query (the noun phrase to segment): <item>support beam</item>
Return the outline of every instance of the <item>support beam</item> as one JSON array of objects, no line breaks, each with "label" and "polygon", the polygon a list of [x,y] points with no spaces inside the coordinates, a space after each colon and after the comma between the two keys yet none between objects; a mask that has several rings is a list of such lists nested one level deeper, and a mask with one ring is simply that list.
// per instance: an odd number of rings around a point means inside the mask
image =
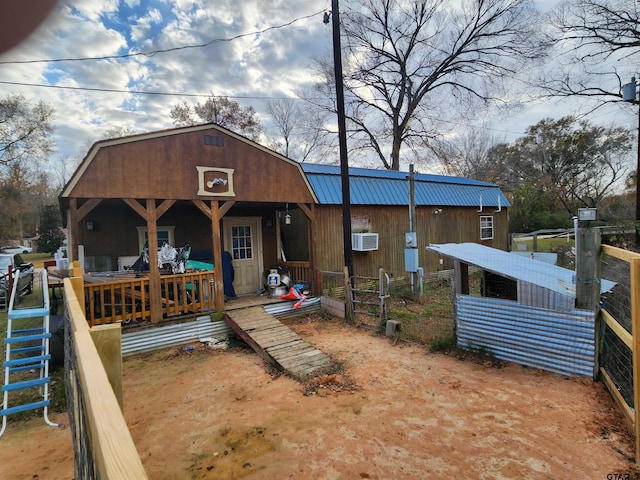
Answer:
[{"label": "support beam", "polygon": [[157,255],[157,225],[156,221],[157,215],[155,199],[146,199],[146,216],[148,233],[149,259],[149,291],[151,319],[152,323],[162,321],[161,289],[160,274]]},{"label": "support beam", "polygon": [[306,216],[309,220],[313,220],[314,213],[312,209],[305,204],[301,203],[296,204],[300,209]]},{"label": "support beam", "polygon": [[454,297],[459,294],[464,295],[469,295],[469,265],[460,261],[456,259],[454,262]]},{"label": "support beam", "polygon": [[216,312],[224,310],[224,291],[222,265],[222,244],[221,237],[220,220],[224,215],[233,205],[235,201],[226,201],[220,208],[217,200],[211,201],[210,205],[201,200],[193,200],[193,203],[211,220],[212,242],[212,248],[214,264],[214,299]]},{"label": "support beam", "polygon": [[175,200],[165,200],[157,207],[156,212],[156,223],[169,209],[170,208],[175,204]]},{"label": "support beam", "polygon": [[[72,247],[70,252],[68,252],[70,263],[78,259],[78,245],[83,244],[84,240],[83,231],[81,227],[81,220],[77,220],[79,218],[77,206],[78,201],[75,198],[71,198],[69,204],[69,222],[68,227],[71,231],[71,237],[72,241],[71,246]],[[77,219],[72,223],[71,219]]]},{"label": "support beam", "polygon": [[211,217],[212,239],[214,263],[215,303],[215,309],[219,312],[224,310],[224,289],[223,280],[222,257],[222,247],[220,223],[221,216],[217,201],[211,201]]},{"label": "support beam", "polygon": [[77,210],[77,218],[79,222],[90,213],[95,207],[101,203],[102,199],[89,199],[81,206]]},{"label": "support beam", "polygon": [[126,198],[122,200],[141,217],[144,219],[146,219],[147,212],[144,206],[139,203],[138,200],[134,199],[126,199]]}]

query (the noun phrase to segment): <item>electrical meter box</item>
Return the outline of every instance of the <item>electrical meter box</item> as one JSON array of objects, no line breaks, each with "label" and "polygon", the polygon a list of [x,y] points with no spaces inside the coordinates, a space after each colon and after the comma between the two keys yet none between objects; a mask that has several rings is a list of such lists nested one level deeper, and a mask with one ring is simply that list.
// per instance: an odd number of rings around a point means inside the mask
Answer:
[{"label": "electrical meter box", "polygon": [[417,246],[417,239],[416,232],[407,232],[405,235],[405,247],[410,248],[416,248]]},{"label": "electrical meter box", "polygon": [[407,248],[404,250],[405,254],[405,272],[418,272],[418,248]]}]

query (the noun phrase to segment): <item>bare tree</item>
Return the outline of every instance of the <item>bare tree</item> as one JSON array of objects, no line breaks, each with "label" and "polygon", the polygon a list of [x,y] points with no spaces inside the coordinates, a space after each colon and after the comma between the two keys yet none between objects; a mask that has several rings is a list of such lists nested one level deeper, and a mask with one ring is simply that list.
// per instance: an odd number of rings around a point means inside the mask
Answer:
[{"label": "bare tree", "polygon": [[621,89],[622,85],[629,82],[628,72],[619,72],[620,66],[631,61],[634,65],[632,72],[636,70],[640,44],[640,6],[636,0],[568,0],[560,5],[551,15],[550,41],[556,46],[557,56],[554,68],[543,72],[539,82],[548,95],[560,97],[579,97],[593,100],[593,110],[607,103],[620,102],[622,98]]},{"label": "bare tree", "polygon": [[272,117],[278,131],[280,137],[284,144],[281,153],[288,158],[291,139],[295,129],[296,122],[300,117],[300,113],[294,103],[291,99],[270,100],[267,105],[267,111]]},{"label": "bare tree", "polygon": [[9,95],[0,101],[0,241],[18,238],[22,239],[24,235],[34,235],[35,223],[29,221],[30,214],[37,209],[39,203],[31,201],[42,178],[41,165],[47,162],[54,149],[52,120],[54,111],[51,106],[43,102],[32,104],[22,95]]},{"label": "bare tree", "polygon": [[260,137],[261,129],[261,125],[259,120],[253,107],[242,108],[238,103],[223,96],[215,96],[211,94],[204,103],[198,103],[192,106],[185,102],[181,104],[176,104],[171,108],[170,115],[175,125],[180,126],[194,125],[200,123],[213,123],[245,136],[255,141]]},{"label": "bare tree", "polygon": [[[344,34],[346,38],[345,96],[349,106],[351,149],[363,148],[374,151],[386,169],[399,170],[401,148],[420,149],[426,140],[444,129],[434,116],[452,110],[456,102],[472,100],[486,105],[505,101],[500,91],[506,78],[517,74],[527,61],[539,58],[544,50],[540,37],[536,12],[530,0],[466,0],[459,2],[440,0],[358,0],[351,3],[343,18]],[[323,82],[323,86],[331,86],[331,82]],[[324,72],[330,71],[325,64]]]},{"label": "bare tree", "polygon": [[271,142],[271,148],[288,157],[301,162],[323,156],[330,147],[327,137],[329,132],[321,126],[325,123],[326,112],[319,109],[311,108],[301,109],[294,99],[281,99],[268,101],[267,110],[272,118],[276,128],[276,132]]},{"label": "bare tree", "polygon": [[24,160],[31,162],[46,161],[48,157],[54,150],[54,143],[52,139],[53,128],[51,124],[54,112],[51,106],[43,102],[33,105],[22,95],[12,94],[0,100],[0,167],[9,165],[15,161]]},{"label": "bare tree", "polygon": [[496,158],[496,146],[500,143],[485,129],[472,129],[462,134],[449,138],[437,139],[430,144],[430,148],[439,161],[444,172],[449,175],[458,176],[496,183],[500,179],[501,164]]}]

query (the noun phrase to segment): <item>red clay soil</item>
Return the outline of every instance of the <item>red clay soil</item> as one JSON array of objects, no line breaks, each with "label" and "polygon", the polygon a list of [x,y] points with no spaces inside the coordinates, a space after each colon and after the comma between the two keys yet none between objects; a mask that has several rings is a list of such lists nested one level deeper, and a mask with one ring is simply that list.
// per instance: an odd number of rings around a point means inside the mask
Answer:
[{"label": "red clay soil", "polygon": [[[333,320],[314,319],[291,325],[300,335],[339,362],[343,370],[303,384],[273,372],[250,349],[209,350],[198,346],[190,352],[183,348],[125,359],[125,416],[149,479],[360,479],[607,479],[609,474],[638,475],[633,459],[634,445],[604,386],[585,378],[572,379],[511,364],[431,352],[416,345],[392,344],[389,340]],[[0,442],[0,479],[73,479],[73,463],[69,429],[45,427],[40,417],[28,421],[10,423]],[[66,423],[65,415],[55,417]]]}]

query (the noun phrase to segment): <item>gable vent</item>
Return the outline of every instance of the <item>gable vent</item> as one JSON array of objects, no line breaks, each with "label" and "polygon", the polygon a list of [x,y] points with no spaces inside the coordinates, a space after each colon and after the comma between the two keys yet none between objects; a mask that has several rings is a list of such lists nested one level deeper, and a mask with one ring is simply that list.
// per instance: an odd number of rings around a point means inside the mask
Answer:
[{"label": "gable vent", "polygon": [[225,146],[224,145],[224,141],[223,137],[208,135],[204,135],[204,144],[207,145],[221,147]]}]

